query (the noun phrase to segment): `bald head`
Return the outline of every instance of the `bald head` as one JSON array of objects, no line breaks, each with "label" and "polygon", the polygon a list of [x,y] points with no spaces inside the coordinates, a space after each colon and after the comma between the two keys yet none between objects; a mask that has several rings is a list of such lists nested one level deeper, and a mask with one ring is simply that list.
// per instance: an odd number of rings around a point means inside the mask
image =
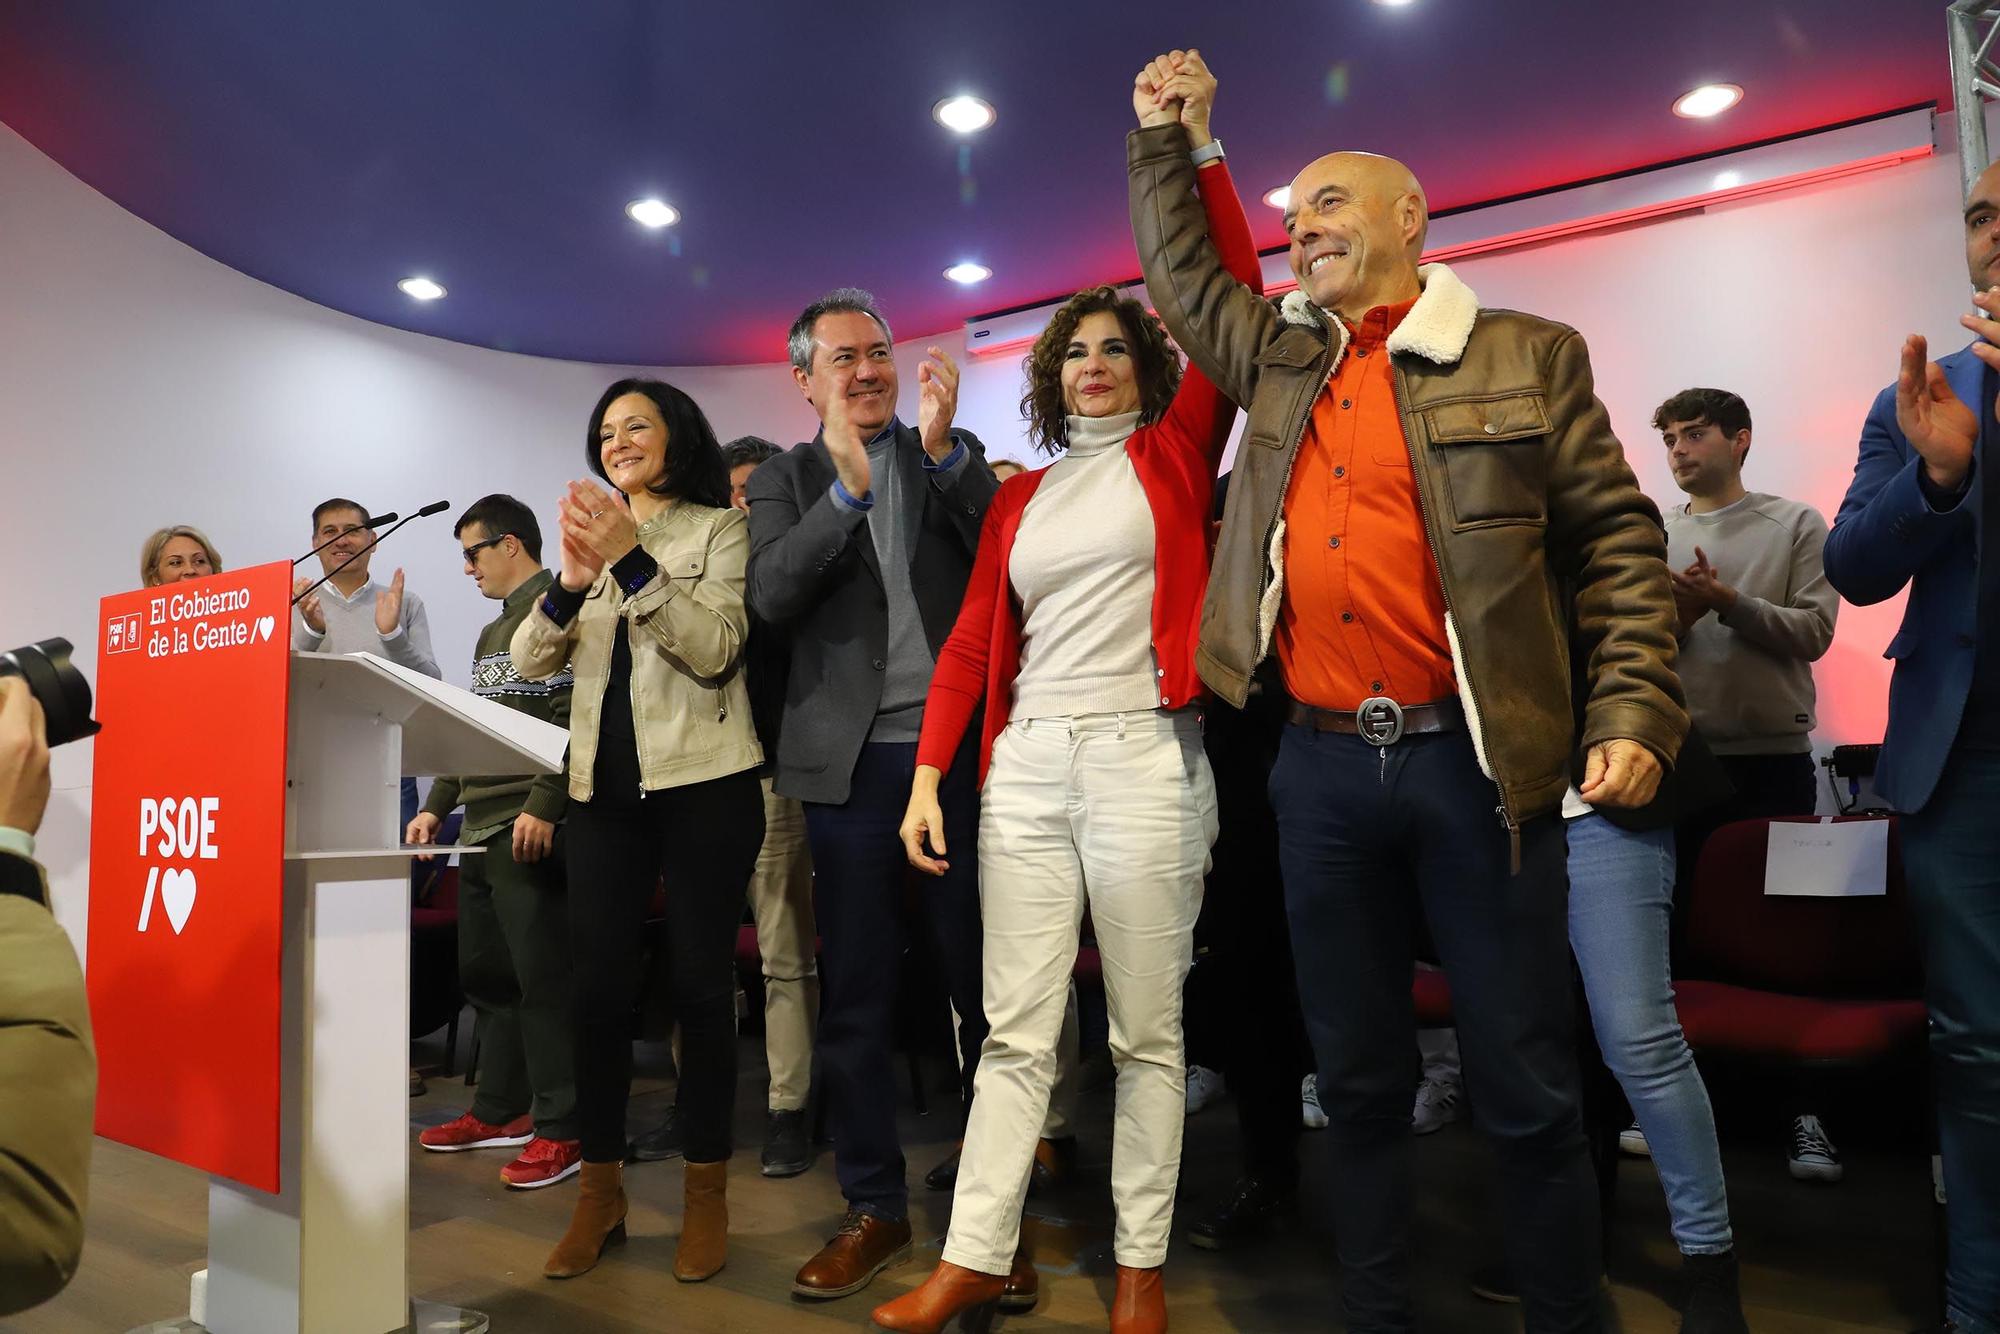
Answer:
[{"label": "bald head", "polygon": [[1346,151],[1324,155],[1301,170],[1293,180],[1285,219],[1293,269],[1302,289],[1316,304],[1356,321],[1374,306],[1396,304],[1418,294],[1417,267],[1427,233],[1428,204],[1420,183],[1407,166],[1392,158],[1366,152]]},{"label": "bald head", "polygon": [[1988,166],[1975,181],[1966,197],[1963,216],[1969,281],[1976,291],[2000,285],[2000,161]]}]

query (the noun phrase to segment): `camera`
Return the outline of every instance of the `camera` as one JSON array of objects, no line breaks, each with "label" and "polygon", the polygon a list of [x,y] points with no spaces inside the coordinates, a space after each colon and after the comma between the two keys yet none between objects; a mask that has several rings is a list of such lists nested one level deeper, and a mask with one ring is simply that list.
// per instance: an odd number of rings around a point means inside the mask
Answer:
[{"label": "camera", "polygon": [[97,734],[101,726],[91,717],[92,695],[89,683],[71,661],[73,646],[67,639],[51,638],[0,654],[0,676],[19,676],[24,680],[44,711],[48,746],[53,747]]}]

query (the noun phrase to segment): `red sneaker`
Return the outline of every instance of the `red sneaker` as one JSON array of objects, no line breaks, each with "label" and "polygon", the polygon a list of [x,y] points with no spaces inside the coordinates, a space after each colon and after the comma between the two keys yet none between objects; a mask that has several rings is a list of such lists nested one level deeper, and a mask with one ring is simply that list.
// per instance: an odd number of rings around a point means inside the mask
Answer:
[{"label": "red sneaker", "polygon": [[534,1189],[554,1184],[579,1172],[581,1165],[581,1149],[579,1140],[558,1141],[536,1136],[521,1155],[501,1170],[500,1177],[508,1187],[518,1189]]},{"label": "red sneaker", "polygon": [[503,1125],[486,1124],[468,1112],[447,1123],[424,1130],[419,1137],[419,1143],[426,1151],[451,1152],[494,1147],[510,1147],[529,1143],[533,1136],[532,1116],[525,1114]]}]

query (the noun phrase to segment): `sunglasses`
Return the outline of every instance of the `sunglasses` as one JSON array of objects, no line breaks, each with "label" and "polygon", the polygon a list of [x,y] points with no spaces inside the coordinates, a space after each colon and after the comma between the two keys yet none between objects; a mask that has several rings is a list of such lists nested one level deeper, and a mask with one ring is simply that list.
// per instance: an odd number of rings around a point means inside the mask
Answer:
[{"label": "sunglasses", "polygon": [[469,564],[475,562],[480,551],[504,541],[510,534],[501,535],[484,540],[462,548],[462,555],[465,562]]}]

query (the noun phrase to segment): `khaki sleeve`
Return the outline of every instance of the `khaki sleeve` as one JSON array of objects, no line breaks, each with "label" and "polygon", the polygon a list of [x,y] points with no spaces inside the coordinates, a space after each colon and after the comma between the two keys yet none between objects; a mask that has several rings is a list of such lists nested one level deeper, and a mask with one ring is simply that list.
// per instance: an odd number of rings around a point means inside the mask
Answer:
[{"label": "khaki sleeve", "polygon": [[96,1086],[96,1063],[82,973],[69,939],[45,907],[24,897],[0,894],[0,1226],[0,1316],[27,1309],[58,1293],[74,1274],[82,1249]]}]

